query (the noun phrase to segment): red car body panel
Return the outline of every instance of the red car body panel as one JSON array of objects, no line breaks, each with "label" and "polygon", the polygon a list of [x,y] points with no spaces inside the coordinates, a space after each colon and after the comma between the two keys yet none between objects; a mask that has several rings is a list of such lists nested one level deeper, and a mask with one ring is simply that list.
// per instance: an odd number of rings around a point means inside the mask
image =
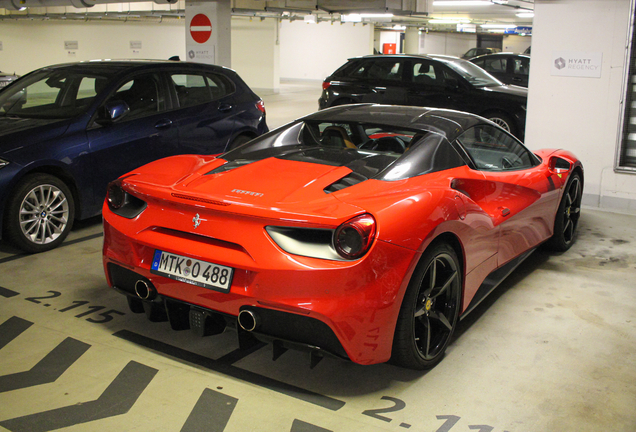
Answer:
[{"label": "red car body panel", "polygon": [[[463,291],[460,311],[465,311],[486,277],[494,270],[549,238],[552,234],[556,212],[567,177],[580,163],[572,154],[563,151],[545,150],[536,153],[542,160],[541,165],[529,170],[487,173],[464,166],[396,181],[369,180],[326,195],[324,188],[351,172],[350,168],[270,158],[254,162],[238,169],[212,174],[212,170],[224,164],[225,160],[199,156],[177,156],[152,163],[138,169],[121,180],[124,189],[147,203],[148,207],[135,218],[127,219],[114,214],[106,202],[103,208],[105,237],[103,259],[108,282],[113,286],[107,265],[113,263],[134,271],[152,282],[160,295],[236,317],[243,306],[256,306],[312,317],[323,322],[333,330],[349,359],[362,365],[389,361],[397,319],[406,289],[420,257],[432,241],[442,236],[452,236],[461,247]],[[334,229],[351,218],[368,212],[376,219],[375,242],[362,258],[350,261],[328,260],[286,253],[267,233],[264,227],[277,225]],[[221,292],[188,284],[151,273],[154,250],[161,250],[229,267],[235,269],[230,292]],[[571,169],[564,173],[551,166],[555,157],[570,161]],[[193,220],[196,214],[201,226],[194,227]]]}]

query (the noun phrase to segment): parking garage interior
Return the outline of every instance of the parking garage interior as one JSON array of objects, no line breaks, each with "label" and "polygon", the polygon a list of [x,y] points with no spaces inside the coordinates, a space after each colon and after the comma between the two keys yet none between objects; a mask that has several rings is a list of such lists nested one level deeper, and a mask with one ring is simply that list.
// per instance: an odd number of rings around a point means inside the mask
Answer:
[{"label": "parking garage interior", "polygon": [[[478,44],[477,34],[459,30],[461,25],[495,24],[531,28],[530,35],[498,33],[502,50],[520,52],[532,46],[525,143],[529,149],[564,148],[579,156],[585,168],[583,207],[576,243],[564,254],[537,250],[458,326],[443,362],[428,372],[409,371],[389,364],[363,366],[329,357],[312,366],[309,353],[288,351],[275,361],[271,344],[240,351],[233,331],[202,338],[188,331],[170,331],[168,323],[153,323],[129,311],[125,300],[107,286],[102,261],[103,232],[100,216],[78,222],[60,248],[40,254],[28,255],[0,241],[0,430],[15,431],[172,431],[486,431],[636,431],[636,247],[636,175],[629,135],[633,53],[632,41],[635,5],[633,0],[494,1],[484,6],[445,6],[432,1],[381,2],[369,13],[394,8],[392,16],[344,23],[340,15],[362,11],[344,7],[331,11],[324,1],[231,1],[231,66],[265,102],[270,130],[317,110],[322,80],[352,57],[381,52],[387,43],[408,54],[460,55]],[[0,1],[0,70],[21,75],[50,64],[109,58],[166,59],[176,55],[186,60],[187,3],[109,3],[89,5],[26,1],[27,8],[13,2]],[[599,76],[563,76],[553,73],[554,59],[564,53],[601,55]],[[520,9],[533,11],[534,17],[516,17]]]}]

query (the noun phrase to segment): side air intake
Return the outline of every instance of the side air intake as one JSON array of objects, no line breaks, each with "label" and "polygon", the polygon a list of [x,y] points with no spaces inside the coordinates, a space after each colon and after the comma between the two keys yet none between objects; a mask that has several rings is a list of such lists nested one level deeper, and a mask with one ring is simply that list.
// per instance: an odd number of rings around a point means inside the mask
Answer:
[{"label": "side air intake", "polygon": [[368,180],[368,178],[363,175],[353,172],[348,175],[333,183],[325,188],[324,190],[326,193],[330,193],[338,191],[355,185],[361,182]]}]

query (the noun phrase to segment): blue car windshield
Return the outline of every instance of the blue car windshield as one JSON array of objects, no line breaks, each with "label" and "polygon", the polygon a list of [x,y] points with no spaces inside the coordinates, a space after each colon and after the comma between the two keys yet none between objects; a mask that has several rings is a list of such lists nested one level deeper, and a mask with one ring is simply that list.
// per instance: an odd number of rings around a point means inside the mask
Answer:
[{"label": "blue car windshield", "polygon": [[103,87],[110,77],[78,72],[70,69],[57,69],[49,70],[45,69],[26,76],[17,83],[0,93],[0,116],[14,116],[26,118],[65,119],[74,117],[85,112],[97,95],[99,90]]}]

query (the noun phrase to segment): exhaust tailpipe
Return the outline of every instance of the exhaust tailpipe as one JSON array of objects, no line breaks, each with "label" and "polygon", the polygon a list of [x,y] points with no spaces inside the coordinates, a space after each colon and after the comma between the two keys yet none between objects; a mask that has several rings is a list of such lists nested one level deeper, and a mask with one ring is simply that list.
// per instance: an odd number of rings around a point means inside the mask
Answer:
[{"label": "exhaust tailpipe", "polygon": [[241,328],[246,331],[250,332],[255,330],[260,324],[260,319],[258,315],[254,312],[250,310],[245,309],[240,312],[238,316],[238,322]]},{"label": "exhaust tailpipe", "polygon": [[134,290],[136,294],[140,299],[149,301],[154,299],[157,293],[155,287],[143,280],[138,280],[135,284]]}]

